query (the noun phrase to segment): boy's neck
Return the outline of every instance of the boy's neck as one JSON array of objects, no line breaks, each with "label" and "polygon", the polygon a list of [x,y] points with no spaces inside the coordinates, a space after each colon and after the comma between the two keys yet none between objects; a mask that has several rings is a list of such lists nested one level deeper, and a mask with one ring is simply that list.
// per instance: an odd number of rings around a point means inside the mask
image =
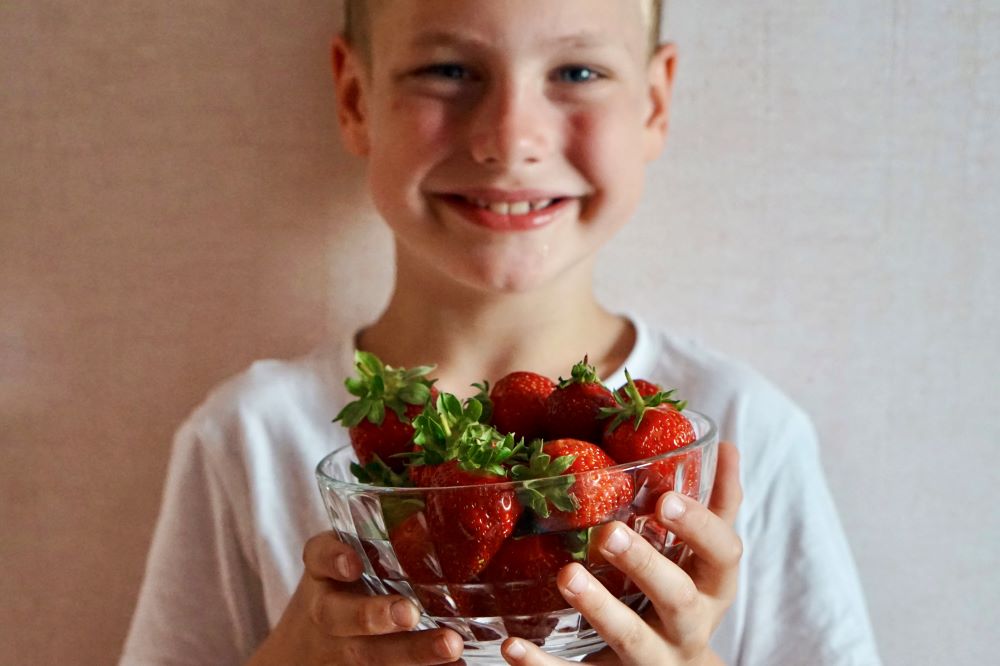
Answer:
[{"label": "boy's neck", "polygon": [[555,379],[568,376],[572,366],[586,356],[604,377],[621,366],[634,344],[636,334],[628,321],[601,308],[591,289],[592,264],[572,268],[578,275],[567,275],[526,293],[486,293],[418,271],[412,274],[401,264],[391,301],[378,320],[359,333],[356,344],[394,366],[435,365],[439,388],[463,396],[474,392],[470,384],[486,379],[493,382],[513,370],[533,370]]}]

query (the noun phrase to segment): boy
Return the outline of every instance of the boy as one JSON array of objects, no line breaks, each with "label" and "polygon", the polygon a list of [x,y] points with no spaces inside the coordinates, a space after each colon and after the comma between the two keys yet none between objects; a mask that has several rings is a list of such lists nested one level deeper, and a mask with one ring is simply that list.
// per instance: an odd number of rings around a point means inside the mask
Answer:
[{"label": "boy", "polygon": [[[673,47],[655,45],[658,3],[647,0],[357,0],[349,3],[348,38],[336,40],[334,54],[340,124],[347,148],[367,161],[372,198],[396,239],[397,283],[386,311],[372,324],[299,361],[260,363],[216,391],[178,432],[161,518],[123,664],[439,664],[461,658],[462,642],[451,630],[414,631],[418,610],[402,597],[367,597],[357,585],[361,563],[327,529],[312,477],[313,465],[345,435],[329,422],[348,398],[342,387],[355,348],[371,351],[393,366],[435,365],[439,388],[462,395],[473,382],[525,368],[558,377],[586,352],[610,385],[622,384],[622,369],[681,389],[686,399],[718,420],[723,437],[741,446],[721,445],[715,491],[709,508],[672,493],[658,503],[658,518],[692,547],[695,556],[681,568],[653,552],[645,541],[620,524],[605,526],[596,539],[604,554],[650,596],[652,609],[640,617],[623,606],[577,564],[560,571],[560,590],[611,646],[593,658],[602,663],[695,664],[878,664],[853,565],[822,477],[809,420],[775,389],[747,369],[683,340],[649,329],[641,319],[608,312],[595,300],[590,283],[597,250],[631,217],[639,198],[645,164],[660,154],[666,134],[675,56]],[[509,664],[561,663],[527,641],[508,639],[503,650]]]}]

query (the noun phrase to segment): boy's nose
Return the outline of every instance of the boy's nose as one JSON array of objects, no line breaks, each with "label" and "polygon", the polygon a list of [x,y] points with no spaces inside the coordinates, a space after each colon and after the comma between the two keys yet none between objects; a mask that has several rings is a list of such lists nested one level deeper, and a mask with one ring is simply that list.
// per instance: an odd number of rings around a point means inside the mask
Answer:
[{"label": "boy's nose", "polygon": [[484,95],[474,112],[470,133],[470,148],[473,159],[480,164],[506,167],[540,162],[551,152],[555,138],[546,119],[547,109],[543,98],[532,95],[531,91],[507,84],[498,86]]}]

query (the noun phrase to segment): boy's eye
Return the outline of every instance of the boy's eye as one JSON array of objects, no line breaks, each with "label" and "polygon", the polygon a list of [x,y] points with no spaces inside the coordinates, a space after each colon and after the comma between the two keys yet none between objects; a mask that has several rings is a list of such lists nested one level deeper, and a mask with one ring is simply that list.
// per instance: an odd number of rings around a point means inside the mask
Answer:
[{"label": "boy's eye", "polygon": [[420,68],[416,73],[419,76],[438,77],[453,80],[462,80],[471,78],[471,73],[462,65],[451,63],[441,63]]},{"label": "boy's eye", "polygon": [[560,68],[556,71],[556,79],[561,82],[574,83],[586,83],[595,81],[604,78],[602,74],[590,67],[579,65],[573,65]]}]

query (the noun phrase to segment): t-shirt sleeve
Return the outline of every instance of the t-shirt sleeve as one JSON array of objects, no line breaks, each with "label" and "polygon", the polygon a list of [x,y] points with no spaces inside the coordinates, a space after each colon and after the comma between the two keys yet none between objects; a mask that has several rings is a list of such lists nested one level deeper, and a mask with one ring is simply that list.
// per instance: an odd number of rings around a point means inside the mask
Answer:
[{"label": "t-shirt sleeve", "polygon": [[252,539],[239,515],[250,510],[238,483],[239,471],[226,464],[220,449],[212,449],[190,421],[177,432],[167,477],[162,505],[147,563],[145,576],[119,666],[242,665],[268,632],[262,597],[260,579],[252,562]]},{"label": "t-shirt sleeve", "polygon": [[740,614],[745,622],[739,647],[739,663],[751,666],[772,664],[822,666],[876,666],[880,663],[856,567],[822,470],[815,431],[807,416],[797,411],[779,429],[770,445],[774,454],[766,473],[757,477],[758,487],[747,489],[745,502],[743,584],[745,607]]}]

